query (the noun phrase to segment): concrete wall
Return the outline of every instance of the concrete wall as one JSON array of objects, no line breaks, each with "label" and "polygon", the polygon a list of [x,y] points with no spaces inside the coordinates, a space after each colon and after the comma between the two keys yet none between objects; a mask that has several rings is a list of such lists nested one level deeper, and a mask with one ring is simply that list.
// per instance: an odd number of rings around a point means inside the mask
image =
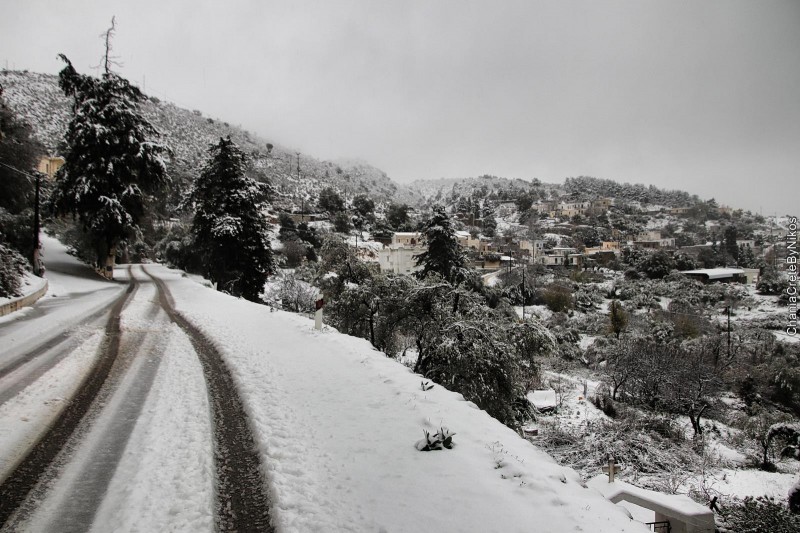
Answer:
[{"label": "concrete wall", "polygon": [[4,316],[20,309],[31,305],[40,299],[48,291],[48,282],[45,278],[45,282],[42,288],[31,294],[8,302],[0,307],[0,316]]}]

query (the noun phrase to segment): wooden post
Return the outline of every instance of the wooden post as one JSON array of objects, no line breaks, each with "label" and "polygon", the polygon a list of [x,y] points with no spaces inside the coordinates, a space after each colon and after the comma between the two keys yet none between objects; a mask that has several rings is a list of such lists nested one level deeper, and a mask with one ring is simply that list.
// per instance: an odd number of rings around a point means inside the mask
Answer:
[{"label": "wooden post", "polygon": [[602,467],[603,472],[608,474],[609,478],[609,483],[613,483],[615,478],[615,474],[620,470],[619,465],[614,462],[614,458],[610,456],[609,460],[608,465]]}]

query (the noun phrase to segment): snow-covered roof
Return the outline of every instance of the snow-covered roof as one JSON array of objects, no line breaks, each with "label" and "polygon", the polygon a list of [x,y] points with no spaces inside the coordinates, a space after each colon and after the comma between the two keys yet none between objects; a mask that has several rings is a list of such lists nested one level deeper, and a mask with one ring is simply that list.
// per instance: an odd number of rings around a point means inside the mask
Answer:
[{"label": "snow-covered roof", "polygon": [[704,275],[708,277],[708,279],[722,279],[736,276],[737,275],[744,275],[745,273],[744,269],[726,268],[715,268],[713,269],[701,269],[682,271],[683,274],[690,275]]},{"label": "snow-covered roof", "polygon": [[553,408],[558,405],[555,390],[549,389],[547,390],[537,390],[529,392],[526,397],[530,403],[540,410]]}]

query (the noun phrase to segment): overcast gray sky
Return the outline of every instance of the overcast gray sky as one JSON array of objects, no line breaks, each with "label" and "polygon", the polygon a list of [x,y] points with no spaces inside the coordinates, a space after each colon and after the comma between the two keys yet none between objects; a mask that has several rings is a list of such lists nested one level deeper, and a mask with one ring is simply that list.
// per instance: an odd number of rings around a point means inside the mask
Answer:
[{"label": "overcast gray sky", "polygon": [[506,1],[369,0],[272,1],[101,1],[0,0],[0,66],[54,73],[62,67],[55,55],[64,52],[81,72],[92,72],[104,51],[99,36],[117,16],[116,52],[123,64],[117,71],[155,95],[244,127],[272,141],[323,159],[354,157],[368,161],[402,184],[417,178],[462,177],[486,174],[561,183],[566,176],[586,175],[685,190],[727,204],[767,214],[798,213],[800,193],[800,0]]}]

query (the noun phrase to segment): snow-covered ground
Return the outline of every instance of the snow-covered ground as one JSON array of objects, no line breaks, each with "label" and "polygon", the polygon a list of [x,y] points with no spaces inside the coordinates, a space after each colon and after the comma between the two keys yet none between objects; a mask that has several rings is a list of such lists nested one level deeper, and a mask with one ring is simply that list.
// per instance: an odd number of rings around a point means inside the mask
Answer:
[{"label": "snow-covered ground", "polygon": [[[582,486],[580,477],[458,395],[439,386],[423,391],[420,377],[372,348],[366,341],[342,335],[331,329],[314,330],[312,320],[226,296],[162,266],[148,265],[147,270],[166,281],[178,311],[210,337],[226,358],[250,416],[271,499],[272,518],[277,531],[553,531],[648,531],[595,491]],[[147,309],[154,289],[143,284],[122,317],[123,336],[142,330],[157,331],[151,354],[162,358],[94,520],[93,531],[213,530],[208,415],[196,360],[183,333]],[[66,326],[117,296],[124,285],[60,275],[51,277],[52,299],[72,312],[54,306],[39,317],[37,307],[6,326],[0,358],[23,351],[35,337]],[[74,353],[4,404],[0,413],[0,433],[22,434],[31,420],[43,416],[36,406],[63,398],[100,340],[96,331],[88,331]],[[43,527],[56,526],[75,480],[80,480],[94,450],[101,446],[115,422],[99,414],[96,426],[85,435],[76,455],[80,459],[57,480],[47,513],[37,523]],[[455,433],[453,449],[421,453],[415,446],[425,430],[432,434],[444,426]],[[125,395],[129,389],[124,379],[117,392]],[[116,276],[124,279],[126,268],[117,268]],[[113,413],[114,396],[105,403]]]},{"label": "snow-covered ground", "polygon": [[[644,530],[596,493],[583,488],[575,471],[557,465],[551,458],[456,394],[438,386],[423,392],[420,377],[373,349],[367,341],[338,334],[329,328],[315,332],[312,320],[233,299],[203,288],[161,266],[153,271],[168,280],[179,310],[215,339],[230,363],[255,426],[280,531],[404,531],[420,529],[451,531],[526,531],[535,525],[548,524],[548,531],[613,531]],[[453,449],[421,453],[413,446],[426,430],[432,433],[445,426],[455,433]]]},{"label": "snow-covered ground", "polygon": [[[701,475],[690,473],[676,473],[672,480],[673,488],[680,494],[694,493],[716,495],[725,503],[734,498],[756,497],[763,496],[786,502],[790,488],[797,482],[800,471],[800,463],[790,459],[779,462],[779,472],[767,472],[747,467],[750,458],[731,444],[742,432],[717,421],[704,420],[706,452],[717,466],[704,469]],[[592,398],[601,382],[591,379],[546,370],[542,383],[553,388],[529,392],[528,399],[539,408],[548,408],[558,405],[558,412],[545,418],[554,417],[562,425],[574,427],[591,426],[601,420],[611,420],[588,399]],[[644,517],[652,522],[652,512],[633,505],[625,504],[626,508],[633,513],[634,518],[641,521]],[[681,416],[674,420],[682,427],[687,439],[691,439],[693,432],[688,416]],[[620,478],[630,481],[629,473],[623,470]],[[644,475],[639,481],[653,476]]]}]

